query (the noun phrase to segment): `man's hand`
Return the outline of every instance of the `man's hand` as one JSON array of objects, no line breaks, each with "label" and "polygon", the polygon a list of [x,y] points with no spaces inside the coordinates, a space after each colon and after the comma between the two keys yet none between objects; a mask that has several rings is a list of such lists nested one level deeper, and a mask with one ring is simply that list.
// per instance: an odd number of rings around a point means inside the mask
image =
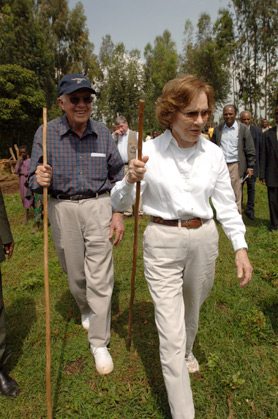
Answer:
[{"label": "man's hand", "polygon": [[4,251],[7,256],[8,254],[8,259],[10,259],[13,253],[14,247],[14,242],[10,242],[12,243],[5,244],[4,247]]},{"label": "man's hand", "polygon": [[[236,251],[235,262],[237,269],[237,274],[238,278],[241,278],[240,286],[241,288],[245,286],[251,279],[253,269],[249,261],[249,260],[246,249],[238,249],[240,250]],[[244,278],[243,276],[244,273]]]},{"label": "man's hand", "polygon": [[247,175],[249,175],[249,180],[253,175],[253,169],[247,169],[246,174]]},{"label": "man's hand", "polygon": [[114,130],[113,135],[117,137],[123,135],[124,133],[123,129],[121,128],[119,128],[115,127],[115,132]]},{"label": "man's hand", "polygon": [[126,174],[126,179],[128,183],[134,183],[143,180],[146,170],[145,165],[150,157],[146,156],[142,158],[142,161],[137,159],[134,159],[130,161],[127,175]]},{"label": "man's hand", "polygon": [[36,180],[39,186],[44,187],[49,187],[51,183],[52,175],[52,167],[48,164],[44,166],[42,165],[37,166],[36,173],[35,171],[36,176]]},{"label": "man's hand", "polygon": [[262,185],[266,185],[266,183],[265,179],[261,179],[259,180]]},{"label": "man's hand", "polygon": [[115,212],[116,213],[113,213],[111,222],[110,226],[110,230],[109,239],[112,239],[115,231],[115,238],[113,244],[115,246],[119,244],[122,240],[124,235],[124,230],[125,230],[124,226],[123,215],[124,214]]}]

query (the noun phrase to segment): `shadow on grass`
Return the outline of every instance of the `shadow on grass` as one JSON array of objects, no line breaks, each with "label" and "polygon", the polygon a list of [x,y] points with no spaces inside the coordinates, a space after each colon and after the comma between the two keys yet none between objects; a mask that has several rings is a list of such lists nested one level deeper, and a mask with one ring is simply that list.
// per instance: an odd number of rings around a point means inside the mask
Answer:
[{"label": "shadow on grass", "polygon": [[23,296],[13,301],[7,308],[6,311],[7,341],[7,349],[12,351],[12,355],[7,361],[6,370],[8,373],[16,366],[19,359],[23,353],[23,349],[22,351],[24,341],[28,336],[33,324],[36,322],[37,317],[36,312],[36,308],[34,299],[27,296]]},{"label": "shadow on grass", "polygon": [[81,324],[81,316],[80,311],[74,299],[69,290],[67,290],[62,294],[60,299],[59,300],[55,305],[55,309],[61,316],[65,321],[65,322],[69,322],[72,318],[74,322],[74,324]]},{"label": "shadow on grass", "polygon": [[245,225],[249,227],[257,227],[255,228],[262,227],[266,227],[267,230],[270,230],[270,223],[269,219],[262,218],[256,217],[256,219],[255,220],[251,220],[243,213],[243,220]]},{"label": "shadow on grass", "polygon": [[[159,356],[159,343],[158,336],[154,320],[153,304],[149,302],[139,302],[134,305],[133,310],[132,344],[132,346],[137,352],[143,364],[148,382],[151,388],[152,393],[157,402],[158,408],[165,419],[170,419],[171,417],[167,399],[166,391],[162,374]],[[129,310],[127,309],[116,319],[118,320],[112,322],[112,329],[127,341],[127,331],[126,326],[128,323],[128,318]]]},{"label": "shadow on grass", "polygon": [[261,309],[264,314],[269,320],[271,324],[273,330],[276,335],[278,334],[278,319],[277,315],[278,311],[278,296],[276,296],[271,299],[271,301],[267,301],[261,304]]},{"label": "shadow on grass", "polygon": [[57,411],[61,386],[62,374],[64,364],[65,350],[67,344],[68,328],[68,324],[72,319],[75,324],[81,324],[81,317],[79,309],[74,299],[69,290],[67,290],[62,294],[60,299],[55,305],[55,309],[61,316],[65,322],[63,336],[61,336],[62,345],[60,349],[60,357],[58,363],[58,368],[55,386],[53,393],[53,400],[52,409],[53,417],[55,418]]}]

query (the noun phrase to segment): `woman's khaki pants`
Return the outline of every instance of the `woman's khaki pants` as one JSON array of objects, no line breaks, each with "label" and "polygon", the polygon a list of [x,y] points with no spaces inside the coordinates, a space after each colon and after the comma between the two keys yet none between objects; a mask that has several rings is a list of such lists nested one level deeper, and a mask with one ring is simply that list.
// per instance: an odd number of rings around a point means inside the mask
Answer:
[{"label": "woman's khaki pants", "polygon": [[182,227],[173,227],[156,224],[151,222],[147,227],[144,234],[144,255],[145,275],[154,304],[156,325],[158,330],[160,345],[160,359],[170,407],[173,419],[194,419],[194,408],[188,371],[185,362],[185,354],[189,354],[192,349],[198,327],[199,314],[201,306],[208,295],[213,285],[215,269],[215,261],[218,255],[218,233],[214,220],[210,220],[197,229],[189,229]]}]

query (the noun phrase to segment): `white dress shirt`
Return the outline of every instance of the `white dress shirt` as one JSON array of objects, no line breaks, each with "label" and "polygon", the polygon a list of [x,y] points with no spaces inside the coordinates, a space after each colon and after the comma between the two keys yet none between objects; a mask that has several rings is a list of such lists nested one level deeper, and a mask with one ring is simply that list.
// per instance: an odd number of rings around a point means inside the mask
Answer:
[{"label": "white dress shirt", "polygon": [[126,165],[128,162],[128,142],[129,128],[126,133],[123,135],[119,135],[117,139],[117,144],[118,150],[123,161]]},{"label": "white dress shirt", "polygon": [[224,125],[221,137],[221,144],[220,146],[222,149],[225,157],[226,163],[234,163],[239,161],[238,152],[238,133],[239,129],[237,121],[235,121],[233,125],[229,128],[225,123]]},{"label": "white dress shirt", "polygon": [[[170,130],[166,130],[164,134],[144,144],[143,149],[143,156],[150,156],[146,166],[146,171],[144,179],[141,183],[141,192],[143,196],[143,210],[145,214],[157,216],[167,220],[176,219],[187,219],[197,217],[208,219],[213,218],[213,211],[210,204],[210,197],[217,213],[217,218],[222,225],[226,235],[232,242],[234,250],[247,246],[244,236],[246,230],[241,216],[238,212],[227,166],[221,148],[200,136],[197,144],[189,148],[180,148],[172,135]],[[111,192],[112,207],[122,212],[134,202],[136,191],[135,184],[129,184],[124,176],[122,181],[117,182]]]}]

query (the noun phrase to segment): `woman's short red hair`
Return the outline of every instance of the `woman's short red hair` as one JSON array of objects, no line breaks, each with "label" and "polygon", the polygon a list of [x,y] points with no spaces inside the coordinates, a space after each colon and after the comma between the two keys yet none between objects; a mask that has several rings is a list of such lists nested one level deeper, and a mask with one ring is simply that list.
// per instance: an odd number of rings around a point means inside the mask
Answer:
[{"label": "woman's short red hair", "polygon": [[212,87],[193,75],[184,75],[167,82],[163,89],[162,94],[158,99],[156,106],[156,117],[161,126],[165,129],[170,129],[175,118],[176,112],[189,105],[195,95],[201,92],[205,92],[208,100],[208,109],[212,111],[213,110],[214,94]]}]

